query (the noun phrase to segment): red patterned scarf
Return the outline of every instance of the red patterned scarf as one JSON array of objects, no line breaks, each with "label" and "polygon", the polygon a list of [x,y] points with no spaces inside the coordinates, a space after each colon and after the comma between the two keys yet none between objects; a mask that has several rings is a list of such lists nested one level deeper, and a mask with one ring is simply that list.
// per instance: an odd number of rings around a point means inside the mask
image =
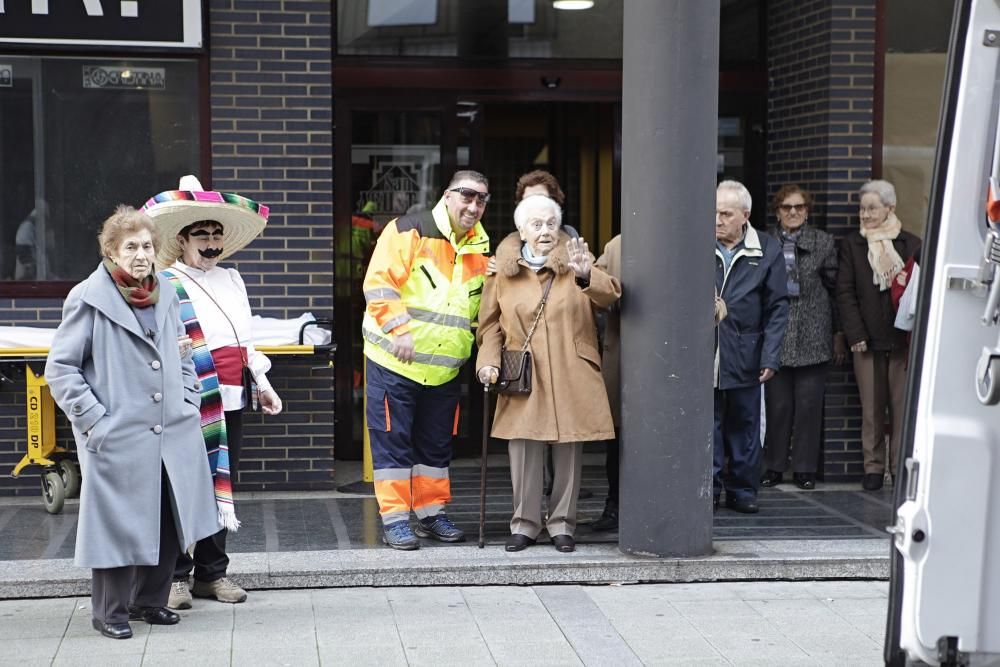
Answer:
[{"label": "red patterned scarf", "polygon": [[104,258],[103,265],[112,278],[123,297],[129,305],[138,308],[147,308],[157,303],[159,295],[159,285],[154,272],[149,275],[140,282],[133,277],[109,258]]}]

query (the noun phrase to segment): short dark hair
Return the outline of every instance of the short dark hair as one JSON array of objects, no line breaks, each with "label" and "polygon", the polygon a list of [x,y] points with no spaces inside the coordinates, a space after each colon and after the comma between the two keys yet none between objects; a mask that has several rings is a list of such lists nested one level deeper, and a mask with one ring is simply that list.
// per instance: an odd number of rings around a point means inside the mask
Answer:
[{"label": "short dark hair", "polygon": [[811,194],[797,184],[788,184],[780,188],[774,196],[772,200],[772,212],[777,212],[782,202],[788,197],[794,194],[799,194],[803,199],[807,210],[812,213],[813,203],[813,198]]},{"label": "short dark hair", "polygon": [[471,180],[483,184],[488,190],[489,186],[488,179],[480,172],[472,170],[460,170],[455,172],[449,182],[448,189],[452,188],[459,182],[463,180]]},{"label": "short dark hair", "polygon": [[543,185],[547,190],[550,196],[560,207],[564,205],[565,199],[565,195],[561,188],[557,179],[550,173],[544,170],[534,170],[522,175],[517,182],[515,197],[515,203],[519,202],[523,199],[525,189],[535,185]]},{"label": "short dark hair", "polygon": [[190,224],[181,229],[178,234],[186,239],[188,239],[191,232],[200,228],[206,228],[214,225],[219,227],[224,233],[224,226],[222,223],[215,220],[201,220]]}]

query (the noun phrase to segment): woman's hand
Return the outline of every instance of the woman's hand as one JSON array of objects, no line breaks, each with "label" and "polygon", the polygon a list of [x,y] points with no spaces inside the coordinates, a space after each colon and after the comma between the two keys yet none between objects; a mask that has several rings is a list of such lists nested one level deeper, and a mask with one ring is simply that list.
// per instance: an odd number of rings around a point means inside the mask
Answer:
[{"label": "woman's hand", "polygon": [[477,375],[480,382],[485,385],[495,384],[498,379],[499,373],[499,369],[492,366],[485,366],[480,368]]},{"label": "woman's hand", "polygon": [[867,352],[868,350],[867,341],[861,341],[854,344],[850,348],[852,352]]},{"label": "woman's hand", "polygon": [[848,350],[846,340],[846,336],[844,332],[838,332],[834,334],[833,341],[833,363],[838,366],[842,365],[846,362]]},{"label": "woman's hand", "polygon": [[273,389],[269,389],[260,393],[260,402],[262,413],[269,415],[276,415],[280,413],[283,407],[281,399]]},{"label": "woman's hand", "polygon": [[585,282],[589,282],[592,264],[591,257],[586,241],[581,238],[571,238],[567,243],[569,259],[569,266],[574,272],[577,278]]}]

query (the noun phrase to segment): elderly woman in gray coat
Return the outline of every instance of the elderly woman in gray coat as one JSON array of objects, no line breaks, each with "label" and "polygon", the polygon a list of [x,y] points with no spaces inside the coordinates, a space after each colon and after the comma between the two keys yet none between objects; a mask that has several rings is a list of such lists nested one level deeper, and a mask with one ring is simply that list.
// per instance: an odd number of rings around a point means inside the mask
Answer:
[{"label": "elderly woman in gray coat", "polygon": [[200,424],[199,386],[189,351],[191,345],[180,320],[178,297],[173,289],[160,290],[153,268],[157,240],[151,219],[129,207],[121,206],[104,223],[99,239],[104,260],[86,280],[74,287],[65,301],[62,321],[48,355],[45,376],[54,399],[71,422],[83,475],[75,557],[76,566],[92,568],[92,611],[94,628],[109,638],[123,639],[133,636],[128,620],[167,625],[177,623],[179,616],[165,609],[174,566],[181,549],[219,530],[218,515]]}]

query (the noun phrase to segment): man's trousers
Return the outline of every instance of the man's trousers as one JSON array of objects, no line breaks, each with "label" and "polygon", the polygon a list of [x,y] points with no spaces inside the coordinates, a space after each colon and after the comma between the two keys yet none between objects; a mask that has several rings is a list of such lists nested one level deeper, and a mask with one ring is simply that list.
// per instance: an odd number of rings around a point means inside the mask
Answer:
[{"label": "man's trousers", "polygon": [[375,491],[384,525],[408,519],[411,508],[420,519],[440,514],[451,499],[449,473],[452,452],[451,440],[458,426],[460,386],[458,377],[440,386],[427,386],[404,377],[366,358],[367,388],[367,405],[366,414],[373,462]]},{"label": "man's trousers", "polygon": [[[714,495],[718,499],[724,486],[728,500],[756,499],[760,473],[761,449],[760,432],[761,386],[756,384],[750,387],[714,391],[714,412],[715,426],[713,442],[714,446]],[[727,474],[722,473],[726,458],[730,460]]]}]

